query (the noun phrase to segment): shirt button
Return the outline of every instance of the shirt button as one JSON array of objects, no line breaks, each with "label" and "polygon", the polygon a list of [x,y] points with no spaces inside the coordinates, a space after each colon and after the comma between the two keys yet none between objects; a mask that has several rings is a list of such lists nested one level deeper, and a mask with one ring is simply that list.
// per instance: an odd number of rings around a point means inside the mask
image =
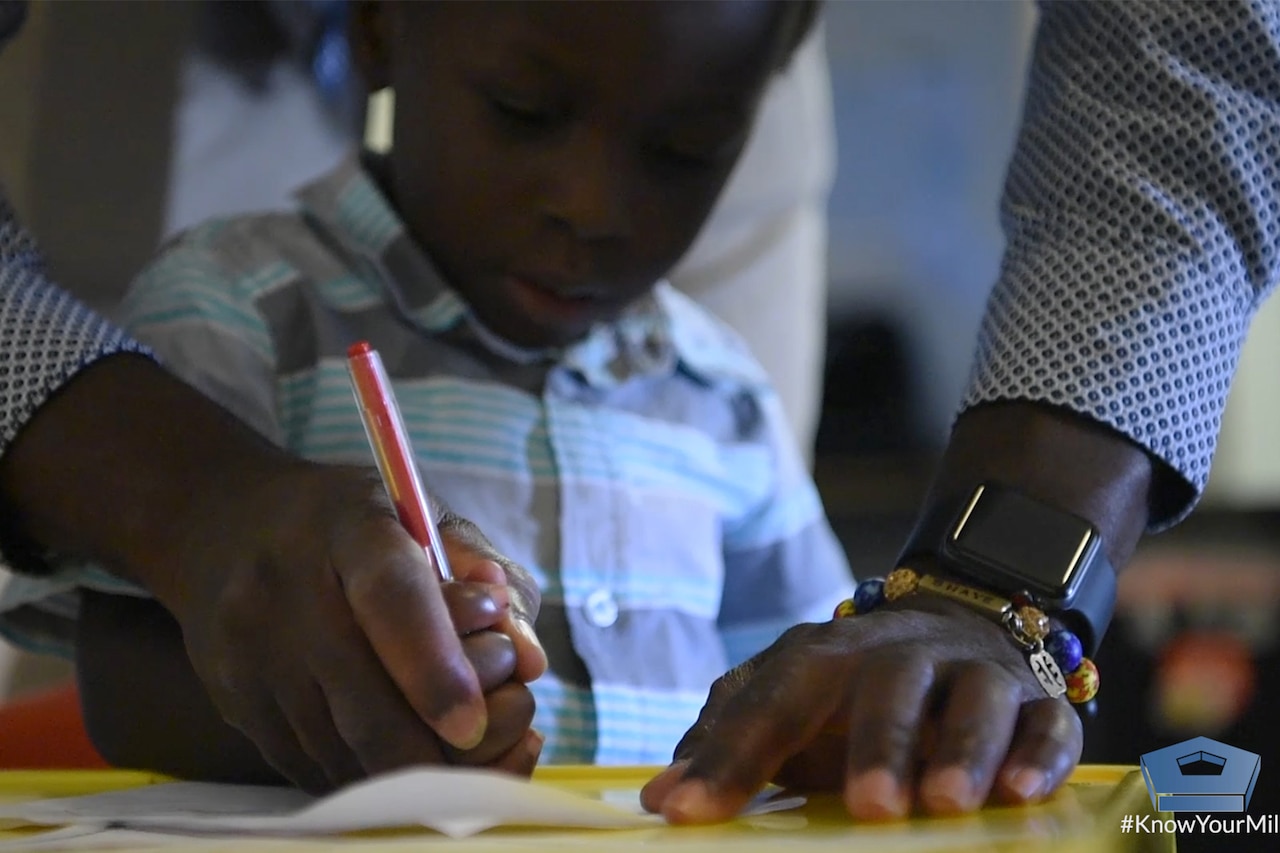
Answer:
[{"label": "shirt button", "polygon": [[611,592],[607,589],[597,589],[588,595],[584,604],[584,610],[587,620],[593,625],[600,628],[607,628],[616,623],[619,613],[619,607]]}]

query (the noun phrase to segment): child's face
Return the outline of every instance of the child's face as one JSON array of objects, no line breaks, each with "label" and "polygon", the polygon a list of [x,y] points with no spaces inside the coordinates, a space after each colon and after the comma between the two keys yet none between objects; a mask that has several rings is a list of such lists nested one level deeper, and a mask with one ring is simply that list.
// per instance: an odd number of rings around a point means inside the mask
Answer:
[{"label": "child's face", "polygon": [[389,190],[410,231],[489,329],[516,343],[528,346],[565,345],[584,335],[594,322],[614,317],[670,270],[693,242],[745,142],[760,94],[777,60],[776,25],[781,5],[760,0],[725,2],[509,2],[389,3],[360,10],[354,30],[356,49],[373,84],[393,86],[397,98]]}]

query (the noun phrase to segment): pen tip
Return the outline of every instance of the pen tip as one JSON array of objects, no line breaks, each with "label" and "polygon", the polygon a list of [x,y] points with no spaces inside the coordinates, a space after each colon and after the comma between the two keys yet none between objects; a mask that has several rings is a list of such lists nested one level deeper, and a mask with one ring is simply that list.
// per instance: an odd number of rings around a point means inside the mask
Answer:
[{"label": "pen tip", "polygon": [[366,341],[360,341],[350,346],[347,353],[349,357],[355,357],[368,354],[373,351],[371,345]]}]

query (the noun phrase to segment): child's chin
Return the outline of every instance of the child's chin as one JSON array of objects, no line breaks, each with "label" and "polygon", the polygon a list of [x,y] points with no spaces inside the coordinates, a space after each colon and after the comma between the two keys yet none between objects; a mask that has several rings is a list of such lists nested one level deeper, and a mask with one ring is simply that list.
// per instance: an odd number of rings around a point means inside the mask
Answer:
[{"label": "child's chin", "polygon": [[517,347],[528,349],[543,349],[568,347],[584,339],[590,331],[595,322],[569,324],[561,323],[535,323],[527,319],[516,323],[486,323],[482,317],[481,322],[491,332],[504,341]]}]

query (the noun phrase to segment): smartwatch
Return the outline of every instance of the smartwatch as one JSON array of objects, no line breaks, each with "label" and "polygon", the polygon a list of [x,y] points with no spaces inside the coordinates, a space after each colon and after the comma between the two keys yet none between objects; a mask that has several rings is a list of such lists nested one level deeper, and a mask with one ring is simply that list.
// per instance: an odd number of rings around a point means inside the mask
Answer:
[{"label": "smartwatch", "polygon": [[1116,595],[1116,573],[1108,559],[1098,530],[1087,520],[1034,499],[1001,484],[988,481],[963,498],[935,505],[919,522],[897,564],[908,566],[922,555],[937,558],[943,571],[1008,597],[1021,592],[1029,593],[1042,609],[1052,613],[1079,637],[1088,655],[1094,655],[1111,619]]}]

